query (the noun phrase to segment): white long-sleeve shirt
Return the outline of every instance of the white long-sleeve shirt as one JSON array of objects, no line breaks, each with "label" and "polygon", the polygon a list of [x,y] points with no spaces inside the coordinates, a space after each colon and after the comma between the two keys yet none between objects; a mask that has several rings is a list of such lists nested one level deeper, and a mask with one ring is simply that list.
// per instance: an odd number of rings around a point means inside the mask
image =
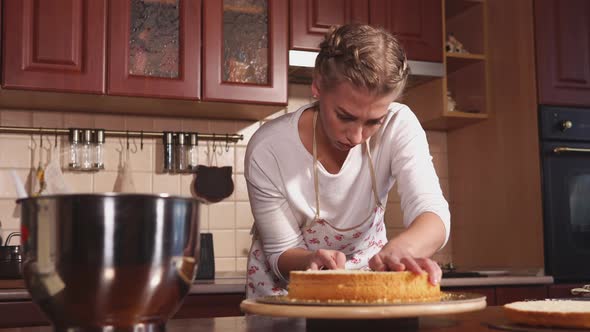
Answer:
[{"label": "white long-sleeve shirt", "polygon": [[[313,157],[305,148],[299,136],[298,123],[301,115],[311,104],[302,107],[295,112],[284,115],[265,124],[254,134],[248,145],[245,157],[245,174],[250,202],[255,221],[255,226],[263,245],[263,250],[275,275],[284,280],[278,268],[278,257],[288,249],[297,247],[306,248],[300,228],[315,217],[316,206],[313,173]],[[446,232],[445,245],[450,234],[450,215],[447,201],[443,196],[428,147],[425,133],[412,111],[405,105],[393,102],[381,127],[370,139],[371,153],[375,169],[378,195],[382,205],[386,205],[388,193],[396,182],[403,213],[403,223],[407,228],[421,213],[430,212],[437,214],[444,224]],[[376,205],[372,189],[367,153],[363,153],[362,144],[351,149],[339,172],[335,175],[328,172],[319,164],[320,215],[336,227],[343,228],[354,226],[371,214]]]}]

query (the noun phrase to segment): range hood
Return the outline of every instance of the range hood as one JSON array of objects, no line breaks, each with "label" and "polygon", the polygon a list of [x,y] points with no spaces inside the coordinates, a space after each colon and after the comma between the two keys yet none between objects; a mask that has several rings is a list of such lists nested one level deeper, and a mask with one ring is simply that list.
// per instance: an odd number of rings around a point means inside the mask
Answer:
[{"label": "range hood", "polygon": [[[311,77],[318,52],[293,50],[289,50],[289,81],[295,83],[308,83],[311,81]],[[410,74],[414,80],[427,80],[433,78],[444,77],[444,68],[443,63],[418,61],[409,60]]]}]

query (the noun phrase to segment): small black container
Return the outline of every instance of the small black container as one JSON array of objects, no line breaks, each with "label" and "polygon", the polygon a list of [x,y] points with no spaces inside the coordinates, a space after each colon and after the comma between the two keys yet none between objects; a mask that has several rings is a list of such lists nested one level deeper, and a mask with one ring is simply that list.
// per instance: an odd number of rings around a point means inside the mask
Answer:
[{"label": "small black container", "polygon": [[215,277],[215,267],[214,256],[213,241],[213,237],[211,233],[200,233],[200,257],[196,277],[197,280],[213,280]]},{"label": "small black container", "polygon": [[18,279],[22,278],[21,270],[22,262],[22,258],[21,249],[20,245],[9,245],[12,237],[17,236],[21,237],[19,232],[13,232],[7,237],[6,242],[4,246],[0,245],[0,279]]}]

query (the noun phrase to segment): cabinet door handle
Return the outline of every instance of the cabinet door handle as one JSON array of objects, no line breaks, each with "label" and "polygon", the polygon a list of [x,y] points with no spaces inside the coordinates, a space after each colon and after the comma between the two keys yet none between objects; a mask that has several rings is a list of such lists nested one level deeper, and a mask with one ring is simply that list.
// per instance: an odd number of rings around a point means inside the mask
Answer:
[{"label": "cabinet door handle", "polygon": [[557,154],[564,152],[575,152],[590,153],[590,149],[586,148],[581,148],[563,147],[557,147],[553,149],[553,152]]}]

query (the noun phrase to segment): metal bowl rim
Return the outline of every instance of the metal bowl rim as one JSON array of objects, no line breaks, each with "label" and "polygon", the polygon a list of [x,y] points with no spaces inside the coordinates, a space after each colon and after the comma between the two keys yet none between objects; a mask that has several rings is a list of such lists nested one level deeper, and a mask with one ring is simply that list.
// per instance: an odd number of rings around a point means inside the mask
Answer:
[{"label": "metal bowl rim", "polygon": [[164,193],[157,194],[145,193],[126,193],[108,192],[103,193],[89,193],[59,194],[20,198],[15,201],[19,204],[28,201],[61,199],[62,198],[66,199],[69,198],[79,198],[96,197],[100,198],[119,197],[141,197],[155,199],[162,199],[181,200],[189,202],[200,202],[196,199],[191,197],[185,197],[177,195],[168,194]]}]

